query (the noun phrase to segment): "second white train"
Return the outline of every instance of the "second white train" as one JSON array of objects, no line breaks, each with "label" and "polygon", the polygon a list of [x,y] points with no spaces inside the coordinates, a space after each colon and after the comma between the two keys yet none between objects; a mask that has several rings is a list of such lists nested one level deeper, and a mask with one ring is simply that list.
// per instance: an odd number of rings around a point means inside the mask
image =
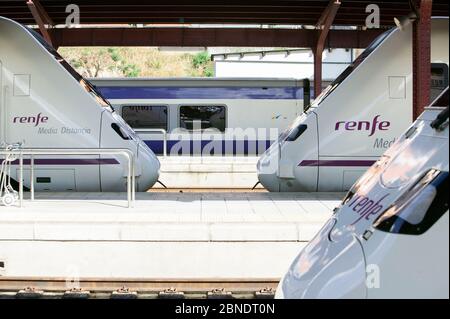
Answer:
[{"label": "second white train", "polygon": [[[397,137],[413,122],[412,105],[413,96],[412,45],[412,25],[403,30],[393,29],[383,34],[377,39],[315,100],[307,111],[297,118],[290,128],[286,130],[261,158],[258,164],[258,179],[268,190],[278,192],[313,191],[345,191],[395,142]],[[431,46],[432,100],[448,85],[449,70],[448,65],[449,61],[448,18],[433,18],[432,23]]]}]

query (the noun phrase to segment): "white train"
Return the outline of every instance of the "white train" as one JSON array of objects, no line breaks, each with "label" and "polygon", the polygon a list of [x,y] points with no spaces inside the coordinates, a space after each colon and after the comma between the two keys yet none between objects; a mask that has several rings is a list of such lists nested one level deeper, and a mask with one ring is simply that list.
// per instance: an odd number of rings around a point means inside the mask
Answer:
[{"label": "white train", "polygon": [[420,117],[376,163],[367,171],[351,189],[334,215],[295,260],[277,289],[277,298],[449,298],[449,208],[448,204],[449,180],[449,105],[448,90],[428,108]]},{"label": "white train", "polygon": [[[104,148],[127,149],[133,152],[137,160],[137,190],[146,191],[157,181],[160,165],[156,156],[112,108],[109,103],[100,95],[92,85],[73,70],[66,61],[35,32],[11,20],[0,17],[0,143],[10,143],[23,142],[24,148],[52,148],[56,149],[81,148]],[[77,191],[118,191],[125,190],[127,171],[127,162],[123,156],[74,156],[70,157],[52,156],[36,157],[35,190],[60,191],[70,190]],[[29,172],[25,171],[25,186],[29,187]],[[17,180],[17,164],[10,175]]]},{"label": "white train", "polygon": [[[255,156],[263,154],[293,120],[303,112],[305,104],[310,105],[311,88],[308,80],[281,79],[227,78],[180,78],[176,79],[89,79],[110,102],[114,108],[156,154],[162,154],[166,143],[168,155],[200,156]],[[168,133],[166,142],[161,129]]]},{"label": "white train", "polygon": [[[258,179],[268,190],[285,192],[300,191],[345,191],[394,143],[396,138],[412,123],[413,80],[412,67],[412,25],[402,30],[396,28],[386,32],[377,39],[312,103],[311,107],[290,126],[261,158],[258,164]],[[448,85],[449,67],[448,18],[433,18],[432,23],[431,48],[432,92],[434,98]]]}]

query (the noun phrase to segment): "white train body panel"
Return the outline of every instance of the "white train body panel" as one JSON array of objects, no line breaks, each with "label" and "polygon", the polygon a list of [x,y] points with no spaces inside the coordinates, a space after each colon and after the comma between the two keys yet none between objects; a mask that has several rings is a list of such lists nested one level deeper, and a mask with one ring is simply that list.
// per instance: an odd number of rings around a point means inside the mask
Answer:
[{"label": "white train body panel", "polygon": [[[436,107],[428,108],[396,142],[358,181],[352,188],[334,215],[295,260],[281,282],[277,292],[278,298],[449,298],[449,210],[448,205],[449,151],[448,95],[447,90],[446,103],[448,108]],[[447,112],[438,127],[430,127],[436,117]]]},{"label": "white train body panel", "polygon": [[[137,176],[139,190],[145,191],[155,183],[158,177],[159,163],[155,156],[135,134],[129,126],[98,96],[83,88],[83,79],[73,72],[52,48],[47,47],[41,38],[25,27],[10,20],[0,17],[0,142],[5,143],[23,142],[23,148],[52,148],[56,149],[81,148],[115,148],[128,149],[134,153],[137,158],[138,169]],[[44,156],[36,157],[36,190],[41,191],[114,191],[125,190],[127,163],[123,156],[92,156]],[[128,139],[124,139],[112,128],[113,124],[123,131]],[[25,186],[30,187],[29,171],[25,171]],[[17,165],[11,176],[17,180]]]},{"label": "white train body panel", "polygon": [[[259,180],[269,191],[346,191],[395,141],[398,136],[412,123],[413,85],[412,62],[412,26],[403,31],[396,29],[390,30],[381,36],[332,84],[315,100],[305,114],[301,115],[261,159],[258,165]],[[432,20],[432,60],[433,80],[432,84],[434,97],[448,85],[448,65],[449,61],[448,40],[448,18],[437,18]],[[307,126],[303,133],[298,136],[296,129]]]},{"label": "white train body panel", "polygon": [[[155,132],[144,132],[155,127],[169,132],[167,146],[169,155],[234,156],[254,156],[261,155],[287,126],[299,115],[303,112],[304,97],[303,90],[303,81],[288,79],[254,79],[214,78],[186,79],[94,79],[90,80],[111,103],[116,111],[123,116],[152,150],[158,154],[162,154],[163,136]],[[191,106],[200,108],[216,107],[223,108],[223,112],[215,128],[214,123],[210,123],[212,129],[217,129],[216,132],[205,130],[200,134],[199,130],[184,129],[182,121],[182,109]],[[153,123],[139,124],[132,119],[128,118],[125,110],[131,107],[164,107],[167,114],[167,119],[157,125]],[[188,145],[191,141],[196,141],[202,145],[197,149],[186,147],[182,153],[177,152],[177,145],[184,143]],[[141,115],[145,116],[145,110],[141,110]]]}]

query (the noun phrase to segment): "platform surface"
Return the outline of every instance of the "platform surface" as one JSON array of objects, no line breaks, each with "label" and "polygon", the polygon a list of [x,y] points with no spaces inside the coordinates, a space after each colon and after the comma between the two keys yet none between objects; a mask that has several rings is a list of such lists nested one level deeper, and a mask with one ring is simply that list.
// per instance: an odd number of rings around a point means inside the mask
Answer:
[{"label": "platform surface", "polygon": [[83,240],[132,241],[290,241],[308,241],[331,215],[333,208],[338,205],[343,194],[339,193],[256,193],[139,193],[134,208],[126,208],[125,194],[113,193],[47,193],[37,194],[35,202],[24,201],[24,207],[0,207],[0,240]]},{"label": "platform surface", "polygon": [[0,206],[0,277],[69,278],[200,278],[205,279],[228,278],[248,279],[269,278],[280,278],[292,261],[331,216],[333,208],[339,204],[344,194],[238,192],[216,193],[196,193],[153,192],[138,194],[135,208],[128,209],[125,194],[103,193],[52,193],[38,194],[36,202],[25,201],[23,208]]}]

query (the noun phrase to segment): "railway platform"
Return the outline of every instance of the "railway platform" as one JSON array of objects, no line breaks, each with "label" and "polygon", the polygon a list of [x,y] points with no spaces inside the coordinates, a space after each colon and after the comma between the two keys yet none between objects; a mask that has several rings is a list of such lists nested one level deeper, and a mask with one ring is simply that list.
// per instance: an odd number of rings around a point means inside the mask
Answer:
[{"label": "railway platform", "polygon": [[114,193],[38,193],[34,202],[25,200],[23,207],[0,207],[0,277],[23,277],[132,278],[200,278],[204,279],[231,278],[253,279],[264,278],[280,278],[291,261],[331,215],[343,196],[341,193],[266,193],[262,192],[200,193],[151,192],[136,194],[136,202],[133,208],[126,208],[126,194]]}]

